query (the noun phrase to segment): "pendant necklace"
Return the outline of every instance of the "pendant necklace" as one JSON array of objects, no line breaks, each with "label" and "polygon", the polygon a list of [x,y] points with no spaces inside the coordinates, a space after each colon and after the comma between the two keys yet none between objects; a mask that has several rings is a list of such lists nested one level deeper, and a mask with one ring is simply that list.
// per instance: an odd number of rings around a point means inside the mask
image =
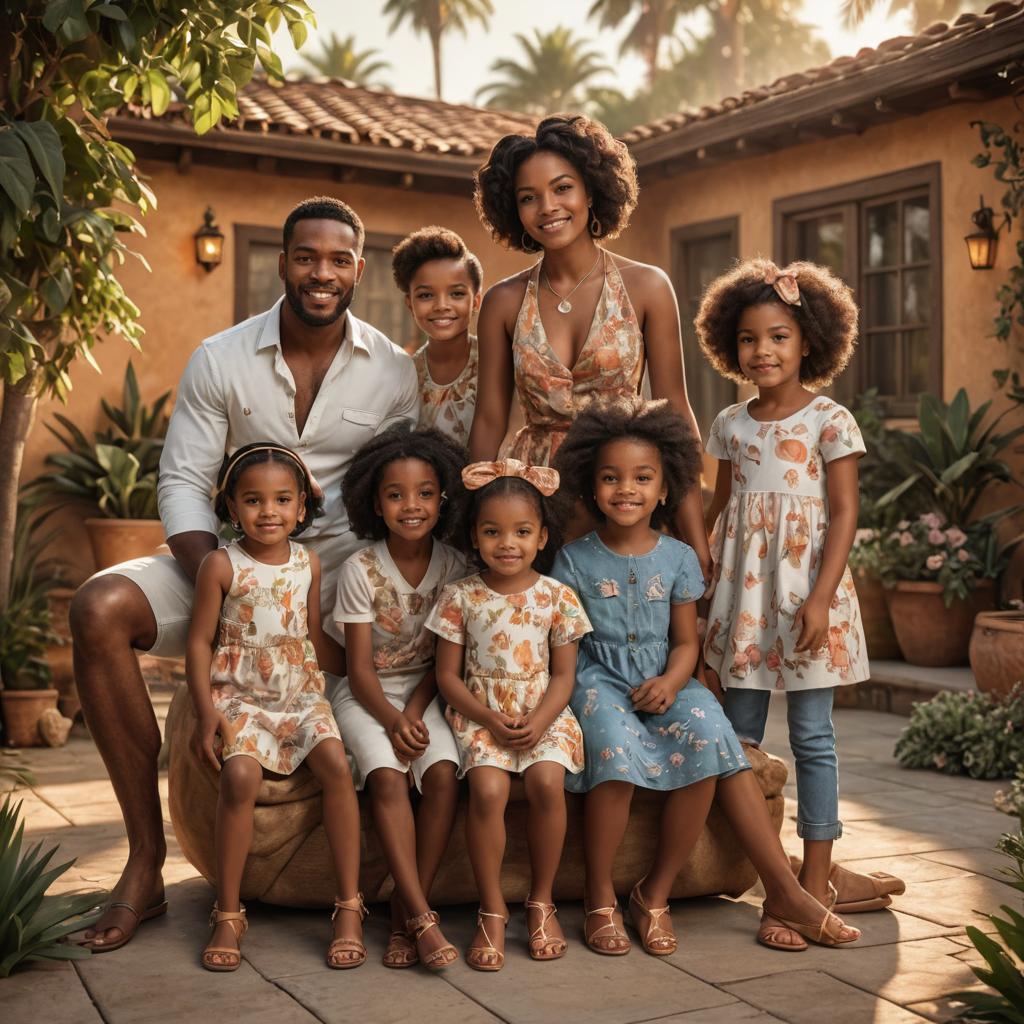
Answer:
[{"label": "pendant necklace", "polygon": [[567,314],[571,312],[573,307],[569,300],[571,296],[593,273],[602,259],[604,252],[599,247],[597,259],[592,267],[565,296],[560,295],[551,285],[548,277],[546,271],[543,271],[544,282],[546,287],[560,300],[556,308],[561,314]]}]

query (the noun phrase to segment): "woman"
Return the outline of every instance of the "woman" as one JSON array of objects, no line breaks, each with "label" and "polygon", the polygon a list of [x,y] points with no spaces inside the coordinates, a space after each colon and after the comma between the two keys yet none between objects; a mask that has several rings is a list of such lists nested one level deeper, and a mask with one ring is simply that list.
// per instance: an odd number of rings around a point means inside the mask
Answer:
[{"label": "woman", "polygon": [[[599,123],[579,114],[548,117],[540,122],[534,136],[507,135],[498,142],[477,174],[475,199],[479,215],[496,240],[510,248],[543,255],[533,267],[496,284],[485,294],[479,318],[479,394],[488,398],[477,406],[468,446],[474,460],[494,459],[507,430],[510,400],[514,384],[525,420],[507,454],[530,464],[549,465],[578,410],[595,396],[637,394],[646,366],[654,398],[665,398],[697,429],[685,388],[677,304],[669,279],[660,269],[609,253],[597,241],[616,237],[627,225],[638,195],[635,166],[626,149]],[[684,500],[674,527],[696,552],[706,580],[711,568],[699,487]]]}]

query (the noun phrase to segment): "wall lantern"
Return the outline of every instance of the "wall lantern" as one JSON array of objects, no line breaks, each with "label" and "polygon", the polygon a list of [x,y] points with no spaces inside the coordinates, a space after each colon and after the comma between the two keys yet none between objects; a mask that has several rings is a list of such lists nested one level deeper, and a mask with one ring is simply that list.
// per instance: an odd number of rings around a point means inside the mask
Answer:
[{"label": "wall lantern", "polygon": [[993,222],[993,209],[985,205],[983,195],[979,200],[979,208],[971,216],[972,221],[978,230],[965,237],[972,269],[992,269],[995,264],[998,239],[998,235],[1002,228],[1011,226],[1009,214],[1005,214],[1002,222],[997,228]]},{"label": "wall lantern", "polygon": [[215,223],[212,207],[207,207],[204,216],[204,225],[194,234],[195,244],[196,260],[208,273],[222,263],[224,236]]}]

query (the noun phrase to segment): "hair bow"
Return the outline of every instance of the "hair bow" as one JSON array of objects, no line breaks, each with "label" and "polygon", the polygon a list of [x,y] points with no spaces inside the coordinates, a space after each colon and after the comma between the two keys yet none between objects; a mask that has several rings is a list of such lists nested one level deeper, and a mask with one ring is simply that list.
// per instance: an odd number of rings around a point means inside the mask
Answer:
[{"label": "hair bow", "polygon": [[766,271],[764,278],[765,284],[772,286],[781,300],[790,305],[801,306],[801,300],[796,273],[788,270],[780,270],[776,268],[772,268]]},{"label": "hair bow", "polygon": [[524,480],[532,485],[543,495],[549,497],[558,489],[560,480],[558,472],[552,468],[528,465],[514,458],[508,458],[500,461],[472,463],[462,470],[462,481],[467,490],[479,489],[502,477],[516,477]]}]

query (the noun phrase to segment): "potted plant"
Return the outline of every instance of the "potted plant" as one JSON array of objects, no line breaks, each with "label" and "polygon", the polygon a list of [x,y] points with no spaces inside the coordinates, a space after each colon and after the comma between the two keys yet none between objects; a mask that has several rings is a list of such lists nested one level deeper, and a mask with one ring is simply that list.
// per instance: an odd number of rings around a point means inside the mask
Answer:
[{"label": "potted plant", "polygon": [[994,484],[1021,486],[1001,456],[1024,432],[1024,426],[1000,429],[1009,409],[990,419],[991,401],[972,411],[965,390],[961,388],[947,406],[935,395],[923,394],[919,400],[918,432],[895,435],[894,458],[906,477],[878,500],[878,506],[924,509],[923,513],[902,520],[886,534],[882,554],[883,581],[889,589],[888,604],[901,650],[906,661],[927,666],[966,664],[974,615],[995,606],[995,583],[1020,537],[1001,545],[996,531],[1000,523],[1024,509],[1020,504],[1008,505],[980,517],[976,514],[979,501]]},{"label": "potted plant", "polygon": [[1024,603],[1020,599],[1009,602],[1013,607],[1009,610],[982,612],[976,617],[969,647],[970,664],[979,690],[999,694],[1008,693],[1016,681],[1024,678]]},{"label": "potted plant", "polygon": [[50,470],[28,485],[27,492],[56,506],[75,504],[90,507],[98,514],[84,520],[98,569],[152,553],[164,539],[157,508],[156,492],[159,464],[168,422],[164,409],[171,392],[165,392],[149,408],[141,402],[134,368],[129,362],[124,379],[122,403],[118,408],[100,400],[108,424],[90,439],[64,415],[54,414],[64,431],[46,425],[66,451],[48,454],[44,463]]},{"label": "potted plant", "polygon": [[888,608],[887,596],[882,580],[882,564],[885,533],[879,528],[858,528],[849,559],[849,563],[855,584],[869,658],[873,660],[887,660],[899,658],[901,653]]}]

